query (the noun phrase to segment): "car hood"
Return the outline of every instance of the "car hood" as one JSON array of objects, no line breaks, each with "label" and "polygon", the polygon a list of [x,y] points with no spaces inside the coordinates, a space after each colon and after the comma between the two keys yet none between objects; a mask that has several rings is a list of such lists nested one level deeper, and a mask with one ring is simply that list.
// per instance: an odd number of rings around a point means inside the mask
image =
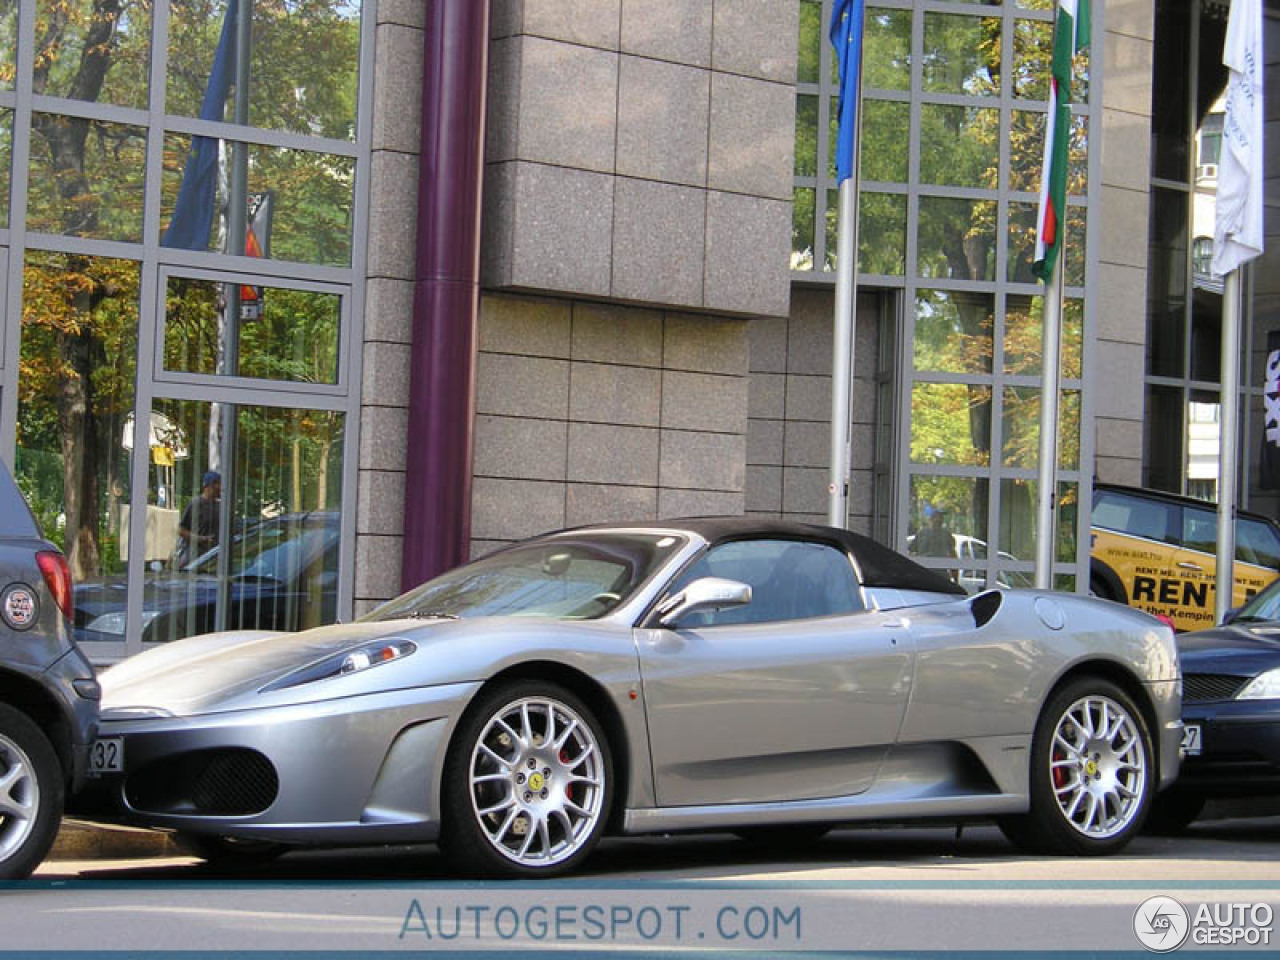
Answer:
[{"label": "car hood", "polygon": [[256,692],[297,669],[373,641],[429,631],[431,622],[393,620],[380,622],[332,625],[296,633],[241,631],[201,635],[159,646],[121,662],[101,675],[104,717],[111,713],[139,715],[185,715]]},{"label": "car hood", "polygon": [[1280,622],[1269,621],[1249,624],[1235,624],[1208,630],[1178,635],[1177,640],[1183,673],[1218,673],[1245,676],[1253,676],[1265,670],[1280,667]]}]

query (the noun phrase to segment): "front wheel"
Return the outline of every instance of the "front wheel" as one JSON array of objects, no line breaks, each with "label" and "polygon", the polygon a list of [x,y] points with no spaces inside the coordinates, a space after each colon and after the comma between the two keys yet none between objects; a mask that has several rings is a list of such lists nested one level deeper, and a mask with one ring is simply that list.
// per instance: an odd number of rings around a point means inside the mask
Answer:
[{"label": "front wheel", "polygon": [[63,773],[53,748],[44,734],[26,715],[7,705],[0,703],[0,880],[22,879],[30,875],[46,856],[53,843],[61,821],[65,790]]},{"label": "front wheel", "polygon": [[524,680],[498,686],[482,693],[463,716],[450,748],[443,777],[441,846],[455,868],[467,874],[514,877],[552,876],[569,871],[589,855],[603,831],[612,798],[612,767],[609,746],[600,724],[585,703],[568,689],[551,682]]},{"label": "front wheel", "polygon": [[1146,722],[1131,698],[1115,684],[1099,678],[1081,678],[1066,685],[1049,699],[1040,716],[1032,745],[1030,779],[1030,811],[1025,815],[1003,819],[999,824],[1008,837],[1020,846],[1036,852],[1072,855],[1097,855],[1114,853],[1125,847],[1141,827],[1150,807],[1154,786],[1154,753]]}]

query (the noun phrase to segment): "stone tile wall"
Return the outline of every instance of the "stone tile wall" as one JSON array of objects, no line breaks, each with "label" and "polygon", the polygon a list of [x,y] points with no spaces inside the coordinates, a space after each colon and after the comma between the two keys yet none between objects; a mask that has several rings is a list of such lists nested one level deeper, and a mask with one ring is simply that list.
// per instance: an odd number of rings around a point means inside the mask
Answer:
[{"label": "stone tile wall", "polygon": [[416,0],[381,0],[378,6],[375,49],[373,144],[370,186],[371,199],[364,324],[362,389],[357,500],[357,529],[355,559],[355,614],[359,616],[380,602],[399,593],[403,513],[410,343],[413,313],[413,281],[416,223],[425,12],[426,4]]},{"label": "stone tile wall", "polygon": [[787,259],[791,222],[797,3],[756,0],[492,0],[492,30],[482,268],[486,287],[592,297],[717,313],[786,316],[790,287]]},{"label": "stone tile wall", "polygon": [[494,293],[482,297],[472,524],[472,556],[478,556],[503,543],[561,527],[587,523],[743,512],[748,408],[748,342],[746,321],[643,308]]},{"label": "stone tile wall", "polygon": [[[747,513],[825,524],[827,517],[834,293],[833,289],[794,289],[789,319],[760,318],[750,321],[750,366],[745,503]],[[869,534],[871,529],[876,390],[874,380],[877,363],[879,294],[860,294],[856,335],[849,521],[851,530]]]},{"label": "stone tile wall", "polygon": [[1154,5],[1148,0],[1111,0],[1106,4],[1103,55],[1103,109],[1101,137],[1095,141],[1102,149],[1102,182],[1099,200],[1092,205],[1093,214],[1100,219],[1097,288],[1097,342],[1088,345],[1096,429],[1095,474],[1100,481],[1140,485],[1142,477],[1147,268],[1150,150],[1151,80]]}]

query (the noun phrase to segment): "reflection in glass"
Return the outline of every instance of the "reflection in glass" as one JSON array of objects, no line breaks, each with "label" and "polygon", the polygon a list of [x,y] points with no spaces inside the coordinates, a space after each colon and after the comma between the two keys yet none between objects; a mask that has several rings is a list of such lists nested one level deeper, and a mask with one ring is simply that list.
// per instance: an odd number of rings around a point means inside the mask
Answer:
[{"label": "reflection in glass", "polygon": [[1088,117],[1081,115],[1071,115],[1071,130],[1068,151],[1068,193],[1072,196],[1086,196],[1088,191]]},{"label": "reflection in glass", "polygon": [[906,183],[908,175],[908,152],[905,148],[909,137],[909,103],[864,98],[861,105],[862,111],[860,153],[861,157],[860,176],[862,181]]},{"label": "reflection in glass", "polygon": [[1184,362],[1187,284],[1188,207],[1184,192],[1154,186],[1151,193],[1148,257],[1148,283],[1147,372],[1152,376],[1185,377]]},{"label": "reflection in glass", "polygon": [[[248,124],[257,127],[353,141],[355,133],[360,13],[360,0],[311,0],[305,3],[255,0],[251,5],[253,22],[248,91]],[[166,108],[171,114],[198,117],[228,10],[226,0],[175,0],[171,3]],[[228,98],[224,120],[231,120],[234,91]],[[229,51],[234,59],[234,42]]]},{"label": "reflection in glass", "polygon": [[913,463],[971,466],[987,466],[990,462],[991,436],[991,387],[979,385],[916,382],[912,387],[911,410],[911,459]]},{"label": "reflection in glass", "polygon": [[0,110],[0,228],[7,227],[9,223],[9,203],[12,151],[13,110]]},{"label": "reflection in glass", "polygon": [[816,160],[818,123],[818,96],[801,94],[797,96],[795,143],[795,162],[794,173],[798,176],[816,176]]},{"label": "reflection in glass", "polygon": [[1001,24],[998,18],[927,12],[925,16],[924,32],[923,79],[925,91],[930,92],[992,96],[998,95],[1001,58]]},{"label": "reflection in glass", "polygon": [[110,4],[98,0],[37,0],[35,34],[37,41],[33,87],[34,94],[140,108],[147,107],[151,14],[152,3],[147,0],[119,0]]},{"label": "reflection in glass", "polygon": [[864,274],[902,276],[905,272],[906,217],[907,201],[906,195],[863,192],[859,198],[858,210],[859,226],[859,270]]},{"label": "reflection in glass", "polygon": [[80,237],[135,242],[141,240],[146,134],[144,128],[51,114],[33,113],[27,224],[34,231]]},{"label": "reflection in glass", "polygon": [[816,191],[812,188],[793,188],[793,220],[792,227],[790,269],[795,270],[812,270],[814,266],[814,207]]},{"label": "reflection in glass", "polygon": [[818,83],[820,78],[820,53],[825,34],[822,28],[822,19],[821,4],[812,0],[803,0],[800,4],[797,75],[797,83]]},{"label": "reflection in glass", "polygon": [[[1161,102],[1170,105],[1188,105],[1191,100],[1190,86],[1194,73],[1188,66],[1193,63],[1187,0],[1155,0],[1155,41],[1152,46],[1152,87],[1159,91]],[[1185,184],[1188,178],[1191,138],[1191,118],[1186,107],[1153,110],[1151,120],[1152,176]],[[1212,29],[1213,17],[1198,17],[1201,30]]]},{"label": "reflection in glass", "polygon": [[864,26],[864,51],[863,82],[867,88],[905,91],[910,89],[911,11],[870,7],[866,8]]},{"label": "reflection in glass", "polygon": [[1043,160],[1046,113],[1020,110],[1014,110],[1011,114],[1009,169],[1009,188],[1014,191],[1038,194]]},{"label": "reflection in glass", "polygon": [[18,0],[0,0],[0,90],[11,90],[15,87],[18,19]]},{"label": "reflection in glass", "polygon": [[1185,451],[1181,439],[1185,432],[1183,390],[1178,387],[1148,384],[1146,392],[1142,486],[1181,494],[1185,471],[1184,464]]},{"label": "reflection in glass", "polygon": [[[1027,296],[1010,294],[1006,301],[1004,344],[1004,370],[1009,375],[1039,376],[1041,371],[1043,310],[1044,300],[1042,296]],[[1061,328],[1061,376],[1067,379],[1079,379],[1082,375],[1083,333],[1083,300],[1068,298],[1063,301]]]},{"label": "reflection in glass", "polygon": [[[989,481],[981,478],[913,474],[910,480],[907,552],[929,565],[940,568],[953,580],[971,591],[981,588],[985,579],[986,543],[989,508]],[[930,559],[950,559],[951,564],[929,563]]]},{"label": "reflection in glass", "polygon": [[[1000,551],[1020,560],[1035,562],[1036,549],[1038,481],[1030,479],[1006,479],[1001,481],[1000,493],[999,544]],[[1079,488],[1076,482],[1063,481],[1058,484],[1059,497],[1056,513],[1057,531],[1054,555],[1056,563],[1073,563],[1076,558],[1077,543],[1076,526],[1079,513]]]},{"label": "reflection in glass", "polygon": [[238,363],[233,373],[241,376],[306,383],[336,383],[341,297],[336,294],[262,286],[235,285],[200,279],[170,277],[167,286],[165,325],[165,369],[191,373],[218,374],[220,344],[224,342],[229,296],[239,289]]},{"label": "reflection in glass", "polygon": [[[298,630],[333,621],[336,614],[343,417],[337,412],[259,407],[232,407],[207,402],[160,399],[155,404],[152,420],[166,423],[174,450],[168,470],[153,473],[149,500],[167,505],[172,514],[169,570],[149,572],[143,602],[143,641],[167,641],[216,629]],[[223,519],[223,511],[231,511],[225,525],[230,535],[230,550],[224,559],[222,535],[185,555],[180,548],[183,519],[203,514],[208,524]],[[234,426],[235,441],[231,468],[220,464],[227,433]]]},{"label": "reflection in glass", "polygon": [[916,298],[913,366],[915,370],[958,373],[990,373],[992,366],[992,329],[994,314],[994,298],[991,294],[921,290]]},{"label": "reflection in glass", "polygon": [[995,234],[996,202],[923,196],[919,200],[918,235],[918,270],[921,277],[971,280],[995,280]]},{"label": "reflection in glass", "polygon": [[[134,262],[64,254],[29,252],[24,266],[16,455],[16,476],[46,536],[66,552],[75,585],[75,622],[78,632],[94,620],[111,587],[103,578],[123,577],[131,554],[128,536],[130,462],[134,439],[132,422],[137,344],[139,269]],[[93,639],[124,641],[123,624]],[[149,535],[143,550],[133,552],[150,560],[157,547]]]},{"label": "reflection in glass", "polygon": [[921,106],[921,140],[920,175],[922,183],[995,189],[997,183],[997,164],[999,134],[999,110],[968,107],[925,104]]},{"label": "reflection in glass", "polygon": [[[1008,279],[1012,282],[1039,283],[1031,269],[1034,260],[1037,210],[1036,204],[1009,202]],[[1067,207],[1067,223],[1065,281],[1068,286],[1083,286],[1086,255],[1085,245],[1087,220],[1087,207],[1072,204]]]},{"label": "reflection in glass", "polygon": [[[1004,466],[1036,470],[1039,462],[1040,422],[1040,389],[1036,387],[1005,387],[1003,397],[1003,433],[1002,444]],[[1061,391],[1059,403],[1058,468],[1062,470],[1074,470],[1078,468],[1080,443],[1080,392],[1076,390]]]},{"label": "reflection in glass", "polygon": [[[354,166],[354,158],[248,144],[248,203],[252,206],[261,197],[270,196],[272,203],[269,225],[257,238],[265,256],[274,259],[342,266],[350,264]],[[172,133],[166,137],[162,197],[162,235],[174,211],[192,138]],[[216,219],[206,249],[222,250],[225,242],[224,221]],[[223,211],[226,205],[226,183],[219,181],[214,210]],[[229,141],[216,141],[224,152],[229,148]]]},{"label": "reflection in glass", "polygon": [[1053,23],[1049,21],[1018,19],[1015,24],[1013,39],[1013,62],[1012,93],[1015,98],[1048,101],[1052,58]]}]

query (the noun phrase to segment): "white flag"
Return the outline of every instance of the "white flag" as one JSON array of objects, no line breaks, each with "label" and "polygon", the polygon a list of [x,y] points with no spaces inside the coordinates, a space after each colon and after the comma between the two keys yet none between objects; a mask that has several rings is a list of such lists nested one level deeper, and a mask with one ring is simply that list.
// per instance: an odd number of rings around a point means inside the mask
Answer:
[{"label": "white flag", "polygon": [[1226,101],[1222,149],[1219,166],[1213,260],[1210,268],[1215,274],[1224,275],[1263,253],[1263,85],[1262,16],[1261,0],[1232,0],[1222,62],[1230,70]]}]

